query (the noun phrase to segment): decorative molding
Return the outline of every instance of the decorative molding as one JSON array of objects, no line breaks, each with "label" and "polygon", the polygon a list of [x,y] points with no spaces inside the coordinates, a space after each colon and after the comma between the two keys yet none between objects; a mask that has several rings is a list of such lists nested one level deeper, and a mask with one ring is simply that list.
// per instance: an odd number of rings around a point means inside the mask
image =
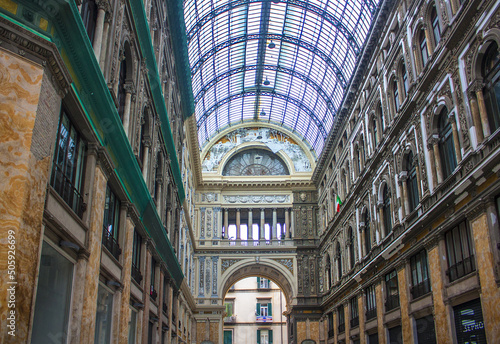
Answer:
[{"label": "decorative molding", "polygon": [[269,204],[273,204],[290,203],[290,195],[223,195],[223,201],[227,203],[233,203],[231,204],[241,203],[245,204],[249,203],[256,204],[263,204],[261,203]]},{"label": "decorative molding", "polygon": [[293,260],[290,258],[280,258],[282,259],[276,258],[271,259],[273,260],[280,264],[284,266],[293,274]]},{"label": "decorative molding", "polygon": [[224,274],[227,269],[236,263],[242,260],[240,259],[221,259],[221,274]]}]

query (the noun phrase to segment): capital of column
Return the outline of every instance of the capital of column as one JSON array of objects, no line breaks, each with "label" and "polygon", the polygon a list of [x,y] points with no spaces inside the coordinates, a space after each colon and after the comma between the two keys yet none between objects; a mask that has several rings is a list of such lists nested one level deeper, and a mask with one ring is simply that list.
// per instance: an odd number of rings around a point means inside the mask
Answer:
[{"label": "capital of column", "polygon": [[131,81],[127,82],[126,82],[123,87],[126,92],[131,94],[135,94],[135,87],[133,82]]},{"label": "capital of column", "polygon": [[408,176],[407,171],[403,171],[399,173],[399,181],[402,182],[406,181],[408,178]]}]

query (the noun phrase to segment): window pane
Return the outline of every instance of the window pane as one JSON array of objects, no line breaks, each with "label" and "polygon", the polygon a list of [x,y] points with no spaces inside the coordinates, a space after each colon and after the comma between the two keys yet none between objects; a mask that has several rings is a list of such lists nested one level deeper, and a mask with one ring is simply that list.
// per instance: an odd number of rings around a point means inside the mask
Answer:
[{"label": "window pane", "polygon": [[40,265],[33,324],[32,340],[32,344],[60,343],[66,343],[73,274],[73,263],[68,260],[51,246],[43,241]]},{"label": "window pane", "polygon": [[113,298],[113,294],[106,289],[99,283],[97,301],[96,322],[95,331],[94,344],[106,344],[110,342],[111,330],[112,318]]}]

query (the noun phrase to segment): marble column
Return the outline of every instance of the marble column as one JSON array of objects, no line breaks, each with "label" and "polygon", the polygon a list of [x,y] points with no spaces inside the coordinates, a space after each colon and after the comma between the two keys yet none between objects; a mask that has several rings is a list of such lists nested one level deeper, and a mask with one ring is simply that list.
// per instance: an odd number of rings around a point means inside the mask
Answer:
[{"label": "marble column", "polygon": [[252,210],[250,207],[248,210],[248,240],[253,239],[253,215]]},{"label": "marble column", "polygon": [[241,233],[241,213],[239,208],[237,209],[236,210],[236,240],[240,240],[241,236],[240,231]]},{"label": "marble column", "polygon": [[93,341],[95,329],[98,285],[100,272],[101,244],[103,228],[103,223],[107,177],[101,164],[98,164],[95,169],[93,185],[93,203],[88,207],[91,209],[89,230],[87,234],[89,257],[84,283],[84,301],[82,312],[82,320],[80,326],[80,343],[89,343]]},{"label": "marble column", "polygon": [[[22,57],[2,49],[0,53],[0,67],[1,83],[0,102],[1,106],[0,115],[0,146],[1,156],[0,170],[1,174],[0,183],[0,247],[1,267],[0,312],[1,318],[0,343],[24,343],[28,341],[28,335],[32,321],[31,314],[35,307],[34,296],[41,246],[43,242],[44,227],[42,223],[48,181],[50,176],[53,149],[55,142],[59,111],[51,109],[45,114],[40,112],[39,104],[45,104],[49,96],[55,99],[48,106],[60,104],[61,100],[50,85],[51,90],[42,84],[51,85],[51,75],[44,75],[44,67],[26,60],[28,56]],[[8,334],[7,319],[9,310],[7,301],[9,296],[8,289],[11,276],[15,276],[15,290],[16,304],[15,312],[16,322],[15,337]],[[16,257],[14,270],[16,275],[7,274],[9,249],[9,241],[15,241]],[[37,133],[35,123],[41,120],[48,133]]]},{"label": "marble column", "polygon": [[106,8],[109,3],[102,1],[97,2],[98,10],[96,22],[95,27],[93,43],[93,48],[97,61],[101,60],[100,59],[103,36],[103,32],[106,13]]},{"label": "marble column", "polygon": [[429,184],[433,186],[431,187],[434,188],[437,186],[437,175],[435,167],[435,162],[433,145],[432,144],[430,140],[429,143],[427,147],[429,156],[429,165],[431,172],[429,176],[428,175],[429,180]]},{"label": "marble column", "polygon": [[497,342],[500,335],[500,308],[498,305],[500,298],[500,292],[497,282],[495,272],[498,266],[493,252],[492,245],[496,249],[495,239],[491,237],[491,231],[489,221],[496,213],[495,206],[492,202],[491,204],[480,204],[468,214],[468,218],[471,224],[471,233],[475,248],[475,256],[481,289],[480,293],[481,297],[481,303],[486,335],[486,339],[488,343],[493,343]]},{"label": "marble column", "polygon": [[439,185],[443,180],[442,165],[441,158],[439,150],[439,141],[437,137],[433,137],[431,143],[432,141],[433,149],[434,153],[435,167],[437,178],[437,184]]},{"label": "marble column", "polygon": [[401,204],[403,212],[403,217],[405,217],[409,208],[408,192],[407,187],[407,181],[408,177],[406,171],[404,171],[400,173],[399,178],[399,183],[402,190],[402,200]]},{"label": "marble column", "polygon": [[[442,266],[441,254],[439,252],[439,243],[436,238],[426,245],[427,251],[433,304],[433,314],[434,316],[437,344],[452,344],[452,335],[451,330],[452,326],[451,322],[449,306],[445,302],[444,287],[445,283],[442,272],[446,267]],[[441,237],[440,241],[443,248],[445,248],[444,241]]]},{"label": "marble column", "polygon": [[364,292],[361,292],[361,293],[358,298],[358,305],[359,323],[360,343],[361,344],[366,344],[365,327],[365,311],[364,300],[365,300],[364,296]]},{"label": "marble column", "polygon": [[259,233],[259,237],[262,241],[263,240],[265,239],[265,209],[263,208],[261,208],[260,223]]},{"label": "marble column", "polygon": [[124,239],[123,242],[123,246],[122,263],[123,265],[121,277],[122,282],[121,305],[118,336],[118,342],[121,344],[128,344],[128,332],[130,317],[130,299],[131,277],[132,256],[133,248],[134,229],[135,225],[131,218],[126,213],[128,206],[125,201],[122,204],[122,209],[125,208],[125,212],[124,216],[121,214],[124,219],[125,224],[123,234]]},{"label": "marble column", "polygon": [[144,139],[143,146],[144,144],[143,150],[144,148],[144,154],[142,170],[143,178],[147,186],[148,182],[149,162],[149,153],[151,144],[151,140],[149,139]]},{"label": "marble column", "polygon": [[397,269],[399,292],[401,319],[402,332],[403,342],[406,344],[413,344],[413,331],[412,320],[409,313],[409,282],[407,277],[406,268],[407,263],[405,260]]},{"label": "marble column", "polygon": [[379,239],[381,242],[383,238],[385,238],[387,231],[386,227],[385,229],[384,217],[383,206],[384,206],[383,202],[378,202],[377,205],[378,210],[379,214],[379,221],[380,235]]},{"label": "marble column", "polygon": [[108,73],[104,73],[106,59],[108,40],[109,33],[110,23],[112,19],[110,15],[106,15],[105,18],[103,30],[102,41],[102,46],[100,50],[99,63],[99,65],[102,71],[104,76]]},{"label": "marble column", "polygon": [[476,134],[478,143],[481,143],[484,139],[483,131],[482,129],[481,118],[479,112],[479,108],[474,94],[469,94],[469,100],[472,118],[475,129]]},{"label": "marble column", "polygon": [[288,233],[290,233],[290,229],[289,212],[289,208],[286,208],[285,211],[285,231],[284,231],[282,239],[286,239]]},{"label": "marble column", "polygon": [[228,217],[229,217],[228,213],[228,209],[226,207],[224,210],[224,232],[221,239],[228,238]]},{"label": "marble column", "polygon": [[460,163],[462,159],[461,153],[461,149],[459,141],[459,137],[458,133],[457,124],[455,120],[455,118],[451,118],[450,120],[452,128],[453,141],[454,145],[455,152],[457,163]]},{"label": "marble column", "polygon": [[379,280],[375,287],[376,301],[377,320],[378,335],[379,343],[386,343],[386,333],[383,320],[384,318],[384,309],[382,284]]},{"label": "marble column", "polygon": [[272,234],[271,239],[276,239],[277,237],[277,209],[275,208],[273,208],[272,219]]},{"label": "marble column", "polygon": [[151,269],[152,255],[149,248],[152,244],[151,242],[148,242],[146,252],[146,267],[144,271],[144,281],[143,302],[144,306],[143,311],[142,328],[144,329],[142,333],[142,343],[148,343],[148,337],[149,315],[150,305],[151,275]]},{"label": "marble column", "polygon": [[480,115],[483,132],[484,137],[488,137],[491,133],[487,113],[486,107],[482,90],[482,88],[478,87],[477,86],[476,92],[475,90],[479,111],[479,115]]},{"label": "marble column", "polygon": [[132,94],[134,91],[134,87],[131,83],[127,83],[124,85],[125,93],[125,100],[123,118],[123,128],[126,135],[129,139],[130,141],[130,135],[129,130],[130,124],[131,104]]}]

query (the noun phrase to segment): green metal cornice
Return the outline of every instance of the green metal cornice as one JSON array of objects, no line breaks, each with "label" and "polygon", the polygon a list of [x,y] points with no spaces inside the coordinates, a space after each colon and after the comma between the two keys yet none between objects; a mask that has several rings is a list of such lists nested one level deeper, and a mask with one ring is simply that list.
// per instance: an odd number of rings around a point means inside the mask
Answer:
[{"label": "green metal cornice", "polygon": [[184,18],[183,0],[172,0],[167,2],[167,13],[173,48],[175,59],[175,65],[179,82],[179,86],[181,93],[182,106],[185,119],[193,115],[195,111],[194,101],[191,80],[191,72],[189,64],[188,49],[187,43],[186,28]]},{"label": "green metal cornice", "polygon": [[[107,151],[115,167],[115,172],[132,203],[136,206],[145,227],[161,257],[166,264],[168,271],[179,289],[184,276],[145,182],[140,169],[124,131],[115,104],[104,79],[82,22],[78,9],[73,0],[60,0],[50,2],[50,7],[43,1],[19,0],[19,3],[37,13],[42,13],[52,24],[54,29],[50,34],[11,14],[13,25],[17,25],[16,20],[50,38],[57,48],[73,80],[72,89],[78,98],[93,129],[101,144]],[[143,20],[136,20],[142,50],[148,64],[148,76],[155,106],[161,121],[161,130],[171,162],[171,167],[178,190],[181,203],[184,198],[184,190],[169,124],[159,78],[156,67],[150,68],[156,61],[148,54],[153,54],[150,42],[148,47],[144,47],[144,30],[149,35],[149,31]],[[137,2],[143,7],[142,1],[130,1]]]}]

